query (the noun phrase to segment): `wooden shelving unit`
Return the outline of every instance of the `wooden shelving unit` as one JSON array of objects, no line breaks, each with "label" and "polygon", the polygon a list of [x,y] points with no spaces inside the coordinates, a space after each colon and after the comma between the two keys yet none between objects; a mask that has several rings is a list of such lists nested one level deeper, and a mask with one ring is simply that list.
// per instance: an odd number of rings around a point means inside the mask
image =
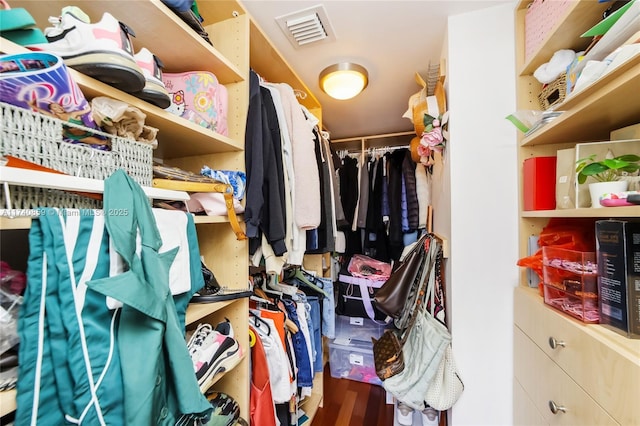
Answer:
[{"label": "wooden shelving unit", "polygon": [[[514,291],[514,424],[633,424],[640,416],[637,401],[640,397],[637,379],[640,375],[640,341],[627,339],[599,325],[586,325],[546,305],[537,289],[528,288],[526,270],[522,267],[519,286]],[[609,140],[611,131],[640,121],[640,100],[632,93],[640,93],[640,56],[636,55],[620,66],[582,90],[570,95],[554,110],[563,111],[559,117],[527,137],[518,137],[519,184],[522,189],[522,163],[526,158],[554,155],[557,150],[572,147],[577,143]],[[593,1],[572,1],[565,15],[560,17],[539,48],[526,63],[524,58],[525,16],[532,0],[522,0],[516,10],[517,109],[540,109],[537,100],[541,85],[532,75],[538,66],[549,61],[558,49],[582,50],[592,41],[579,36],[602,19],[602,12],[610,5]],[[561,210],[523,211],[522,195],[519,201],[519,258],[527,257],[529,236],[539,234],[551,218],[640,218],[640,206],[604,208],[584,208]],[[566,412],[550,410],[550,402],[566,407]],[[552,348],[548,341],[552,338],[564,345]]]},{"label": "wooden shelving unit", "polygon": [[[93,22],[98,22],[106,11],[132,27],[136,35],[133,40],[134,52],[145,46],[163,61],[165,72],[211,71],[227,89],[229,97],[228,124],[229,135],[225,136],[206,129],[71,69],[71,75],[88,99],[98,96],[112,97],[131,104],[146,114],[146,123],[158,129],[158,146],[153,155],[168,164],[196,172],[205,164],[218,169],[244,170],[244,140],[249,88],[248,80],[250,67],[270,81],[286,83],[307,96],[299,101],[321,120],[321,106],[315,97],[247,13],[241,2],[233,0],[204,0],[197,3],[213,45],[207,43],[159,0],[145,0],[135,1],[114,0],[110,1],[81,2],[80,6]],[[248,298],[217,303],[190,305],[186,315],[187,328],[195,328],[199,322],[206,321],[215,324],[228,318],[232,323],[236,336],[246,355],[236,367],[215,379],[214,388],[232,396],[240,404],[242,417],[249,419],[249,375]],[[206,263],[221,284],[234,289],[246,288],[249,265],[247,241],[237,241],[230,228],[227,217],[206,217],[196,216],[195,219],[201,253]],[[11,3],[12,8],[25,7],[41,29],[51,25],[47,22],[49,16],[57,16],[68,3],[63,1],[19,0]],[[32,218],[24,217],[14,219],[0,216],[0,230],[30,228]],[[0,417],[15,410],[15,391],[0,392]],[[307,410],[313,414],[322,399],[322,380],[318,379],[320,385],[305,404]],[[25,52],[24,48],[0,38],[0,51],[4,53]],[[99,187],[101,182],[88,183]],[[165,198],[177,197],[177,192]]]}]

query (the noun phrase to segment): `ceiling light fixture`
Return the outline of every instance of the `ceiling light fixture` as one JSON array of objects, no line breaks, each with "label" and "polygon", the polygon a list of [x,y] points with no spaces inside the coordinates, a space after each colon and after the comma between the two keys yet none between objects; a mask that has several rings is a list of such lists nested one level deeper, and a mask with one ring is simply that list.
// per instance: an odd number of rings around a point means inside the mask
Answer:
[{"label": "ceiling light fixture", "polygon": [[368,71],[362,66],[357,64],[346,62],[342,62],[330,66],[326,68],[320,73],[319,80],[321,89],[330,96],[339,100],[346,100],[354,97],[367,87],[368,83]]}]

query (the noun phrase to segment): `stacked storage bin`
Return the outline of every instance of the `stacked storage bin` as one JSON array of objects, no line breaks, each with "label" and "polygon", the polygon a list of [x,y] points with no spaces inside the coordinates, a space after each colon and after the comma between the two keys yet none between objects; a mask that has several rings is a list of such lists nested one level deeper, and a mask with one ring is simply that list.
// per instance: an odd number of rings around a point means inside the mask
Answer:
[{"label": "stacked storage bin", "polygon": [[[332,377],[349,379],[376,385],[382,384],[375,371],[372,338],[379,338],[387,326],[384,322],[377,322],[367,318],[359,318],[336,315],[336,337],[329,342],[329,353],[330,369]],[[388,326],[392,326],[392,322]]]}]

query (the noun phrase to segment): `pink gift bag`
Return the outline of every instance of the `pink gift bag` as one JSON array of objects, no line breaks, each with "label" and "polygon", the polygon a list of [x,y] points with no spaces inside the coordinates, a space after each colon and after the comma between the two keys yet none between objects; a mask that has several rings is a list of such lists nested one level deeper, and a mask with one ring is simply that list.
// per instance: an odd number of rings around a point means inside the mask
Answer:
[{"label": "pink gift bag", "polygon": [[218,82],[216,76],[212,73],[204,71],[195,71],[180,73],[163,73],[163,81],[172,100],[170,106],[165,110],[228,137],[227,119],[228,105],[228,93],[226,87]]}]

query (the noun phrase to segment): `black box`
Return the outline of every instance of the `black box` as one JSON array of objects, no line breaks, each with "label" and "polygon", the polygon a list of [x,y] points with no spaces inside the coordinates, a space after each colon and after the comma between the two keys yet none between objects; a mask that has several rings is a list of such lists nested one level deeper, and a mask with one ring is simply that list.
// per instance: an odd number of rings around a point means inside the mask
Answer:
[{"label": "black box", "polygon": [[612,219],[596,221],[596,245],[598,272],[599,305],[600,323],[627,337],[636,339],[640,338],[640,221]]}]

